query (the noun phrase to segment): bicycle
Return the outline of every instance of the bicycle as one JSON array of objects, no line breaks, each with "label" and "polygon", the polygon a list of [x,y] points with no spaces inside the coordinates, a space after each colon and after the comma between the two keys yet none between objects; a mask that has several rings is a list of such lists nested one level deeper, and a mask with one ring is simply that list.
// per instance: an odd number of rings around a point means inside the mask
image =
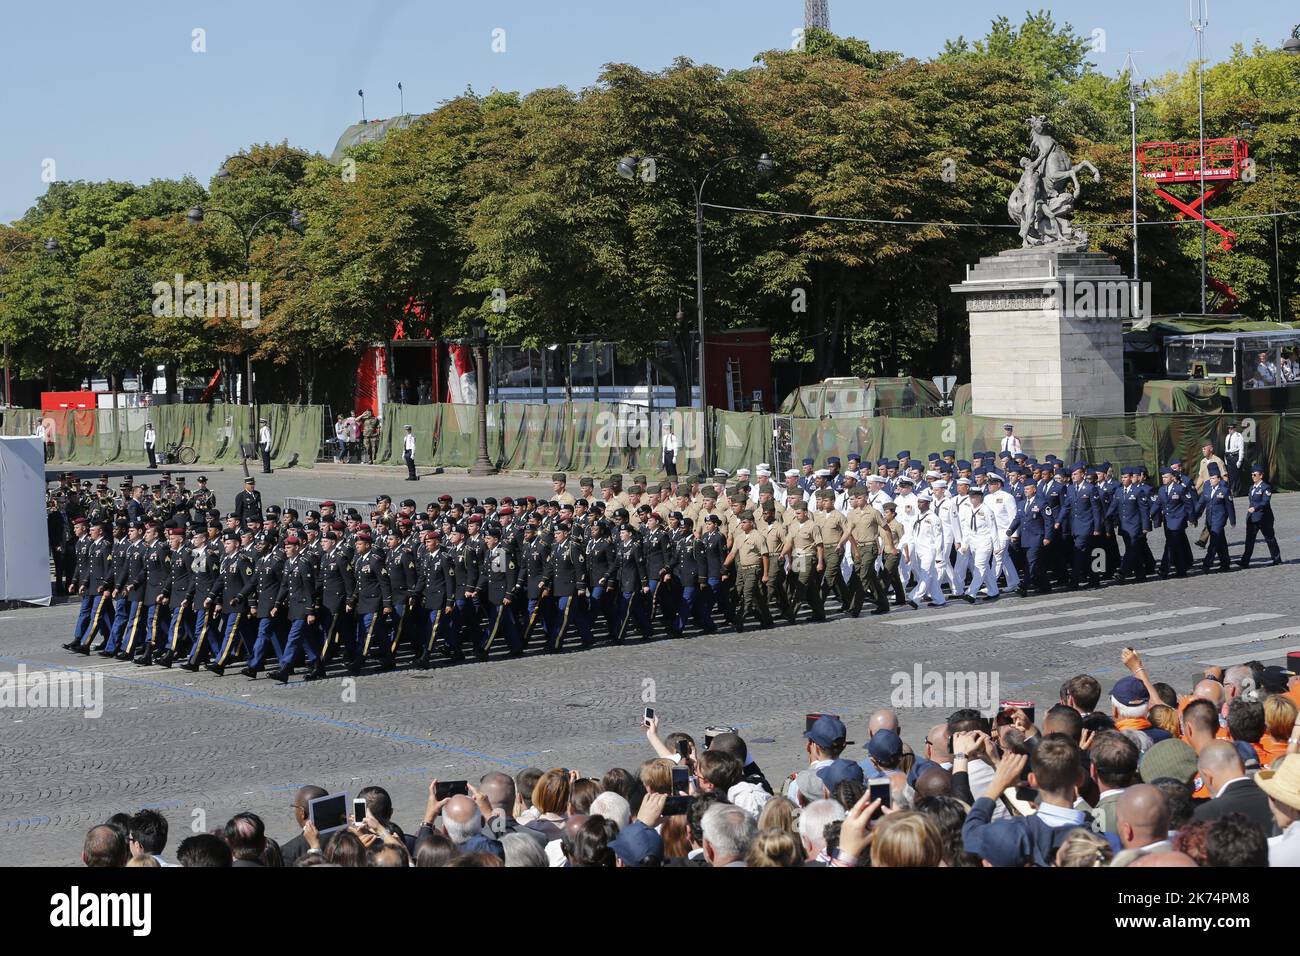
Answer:
[{"label": "bicycle", "polygon": [[165,464],[194,465],[197,461],[197,453],[193,446],[177,442],[167,444],[163,460]]}]

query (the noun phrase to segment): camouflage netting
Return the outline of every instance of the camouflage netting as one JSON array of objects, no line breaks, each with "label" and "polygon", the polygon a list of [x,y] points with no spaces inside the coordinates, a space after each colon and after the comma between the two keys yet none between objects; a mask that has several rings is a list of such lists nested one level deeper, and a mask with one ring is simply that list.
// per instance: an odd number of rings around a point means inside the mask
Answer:
[{"label": "camouflage netting", "polygon": [[1227,411],[1232,406],[1228,386],[1208,381],[1153,380],[1143,383],[1143,392],[1136,409],[1138,415],[1167,412],[1192,412],[1215,413]]}]

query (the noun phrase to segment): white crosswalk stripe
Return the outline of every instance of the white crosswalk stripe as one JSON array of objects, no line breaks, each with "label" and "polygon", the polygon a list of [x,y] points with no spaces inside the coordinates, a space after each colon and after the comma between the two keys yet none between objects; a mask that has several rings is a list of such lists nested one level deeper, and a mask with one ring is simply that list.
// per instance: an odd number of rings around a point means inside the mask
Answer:
[{"label": "white crosswalk stripe", "polygon": [[891,614],[883,623],[893,626],[904,626],[921,623],[933,625],[950,617],[965,620],[988,617],[1022,610],[1029,611],[1036,611],[1050,607],[1061,607],[1089,602],[1094,602],[1100,599],[1098,595],[1078,595],[1076,596],[1024,601],[1017,600],[1012,603],[1000,603],[996,606],[972,609],[958,598],[948,597],[949,606],[953,607],[953,611],[940,613],[936,611],[897,617]]},{"label": "white crosswalk stripe", "polygon": [[[1219,620],[1177,625],[1177,626],[1116,634],[1109,634],[1075,640],[1067,643],[1077,646],[1088,647],[1103,644],[1124,642],[1162,636],[1179,635],[1193,631],[1211,630],[1217,628],[1258,622],[1283,616],[1275,613],[1258,613],[1233,617]],[[1194,607],[1155,614],[1147,616],[1152,620],[1217,610],[1213,608],[1198,608]]]},{"label": "white crosswalk stripe", "polygon": [[1213,665],[1227,667],[1259,659],[1282,658],[1289,654],[1300,651],[1300,644],[1295,644],[1283,642],[1281,646],[1274,645],[1255,648],[1245,647],[1234,650],[1233,654],[1238,656],[1231,657],[1225,660],[1206,660],[1196,662],[1205,665]]},{"label": "white crosswalk stripe", "polygon": [[[1121,626],[1146,623],[1156,620],[1164,620],[1181,615],[1202,614],[1215,608],[1194,607],[1181,609],[1151,612],[1126,618],[1107,618],[1013,632],[1009,636],[1017,638],[1026,638],[1092,631]],[[1126,609],[1126,605],[1114,605],[1109,611]]]},{"label": "white crosswalk stripe", "polygon": [[1183,643],[1145,650],[1144,655],[1150,657],[1165,656],[1211,648],[1249,644],[1281,640],[1296,633],[1293,629],[1263,632],[1241,636]]},{"label": "white crosswalk stripe", "polygon": [[[1151,606],[1151,602],[1125,602],[1111,605],[1103,610],[1095,606],[1038,614],[969,623],[956,624],[938,628],[943,631],[955,633],[995,627],[1011,628],[1026,624],[1101,613],[1147,607]],[[1068,626],[1052,633],[1061,633],[1075,628]]]}]

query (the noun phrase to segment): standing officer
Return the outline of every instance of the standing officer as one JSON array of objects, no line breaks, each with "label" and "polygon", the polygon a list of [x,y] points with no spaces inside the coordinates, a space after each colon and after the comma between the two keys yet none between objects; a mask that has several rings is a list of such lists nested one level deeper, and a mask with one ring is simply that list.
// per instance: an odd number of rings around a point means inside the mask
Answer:
[{"label": "standing officer", "polygon": [[319,597],[314,565],[300,554],[302,540],[292,532],[283,542],[286,558],[278,603],[286,609],[290,624],[283,655],[280,659],[278,670],[270,676],[282,685],[287,683],[301,652],[305,654],[307,669],[304,680],[315,680],[318,676],[318,665],[320,658],[316,647],[315,628]]},{"label": "standing officer", "polygon": [[1145,582],[1147,569],[1142,546],[1151,528],[1149,503],[1140,490],[1136,473],[1138,469],[1126,467],[1122,469],[1122,483],[1113,500],[1114,513],[1119,532],[1124,541],[1125,547],[1123,558],[1118,570],[1117,577],[1121,582],[1126,581],[1131,572],[1137,583]]},{"label": "standing officer", "polygon": [[274,543],[269,533],[258,534],[256,541],[257,554],[254,567],[255,590],[250,609],[257,620],[256,636],[241,675],[252,679],[256,677],[273,648],[277,662],[284,654],[285,617],[276,615],[284,572],[284,556]]},{"label": "standing officer", "polygon": [[259,445],[262,461],[262,470],[264,474],[272,473],[271,463],[272,435],[267,419],[261,418],[259,422]]},{"label": "standing officer", "polygon": [[251,476],[244,479],[244,489],[235,496],[233,513],[238,520],[240,525],[246,524],[249,519],[255,518],[260,520],[263,513],[261,493],[255,489],[255,478]]},{"label": "standing officer", "polygon": [[416,440],[413,434],[412,425],[404,425],[403,452],[403,458],[408,472],[407,481],[417,481],[415,461]]},{"label": "standing officer", "polygon": [[1230,421],[1227,426],[1227,433],[1224,446],[1224,460],[1227,470],[1227,488],[1230,496],[1234,496],[1239,488],[1240,474],[1244,464],[1245,443],[1243,434],[1238,430],[1236,421]]},{"label": "standing officer", "polygon": [[740,513],[741,524],[739,531],[734,535],[732,547],[725,560],[725,564],[730,566],[734,563],[736,567],[737,608],[734,618],[734,625],[737,633],[743,633],[745,621],[751,611],[757,616],[763,629],[774,626],[764,589],[769,581],[769,555],[765,535],[755,528],[753,510],[747,509]]},{"label": "standing officer", "polygon": [[1248,567],[1252,556],[1256,537],[1262,533],[1271,557],[1271,564],[1275,566],[1281,564],[1280,550],[1274,532],[1274,516],[1271,504],[1271,487],[1265,482],[1262,465],[1256,465],[1252,470],[1252,484],[1248,493],[1248,505],[1245,547],[1239,563],[1243,569]]},{"label": "standing officer", "polygon": [[1045,494],[1037,490],[1039,481],[1031,476],[1023,484],[1024,495],[1021,506],[1007,533],[1010,539],[1017,541],[1025,557],[1025,575],[1020,582],[1016,592],[1022,597],[1028,596],[1028,586],[1032,584],[1036,592],[1042,594],[1050,593],[1051,587],[1047,572],[1046,556],[1050,551],[1055,530],[1052,509]]},{"label": "standing officer", "polygon": [[222,545],[224,552],[219,569],[219,576],[214,586],[212,613],[222,621],[222,626],[214,632],[212,662],[206,666],[209,671],[222,676],[232,654],[236,653],[239,643],[252,648],[247,618],[256,585],[254,562],[252,556],[240,547],[241,537],[237,530],[228,530],[222,533]]},{"label": "standing officer", "polygon": [[485,636],[475,650],[476,657],[486,659],[497,636],[502,636],[509,646],[509,657],[523,656],[523,645],[517,627],[512,605],[519,596],[517,563],[502,542],[502,528],[494,522],[485,527],[486,548],[480,572],[478,590],[485,600],[486,613]]},{"label": "standing officer", "polygon": [[148,467],[151,469],[157,469],[156,449],[156,432],[151,421],[147,421],[145,425],[144,433],[143,437],[145,450],[147,454],[149,463]]},{"label": "standing officer", "polygon": [[372,534],[368,531],[359,531],[355,537],[355,555],[353,559],[355,590],[349,603],[355,610],[355,642],[357,646],[354,661],[359,666],[363,665],[372,645],[383,646],[385,641],[384,616],[391,612],[393,599],[384,560],[372,549]]},{"label": "standing officer", "polygon": [[1207,477],[1197,506],[1199,515],[1204,516],[1209,542],[1202,566],[1203,573],[1209,573],[1216,558],[1219,560],[1219,571],[1225,572],[1234,570],[1230,562],[1225,528],[1229,525],[1235,528],[1235,511],[1232,498],[1224,481],[1220,467],[1212,461],[1207,468]]},{"label": "standing officer", "polygon": [[554,541],[543,589],[550,592],[555,601],[554,628],[547,633],[547,652],[559,652],[571,619],[579,635],[583,648],[593,644],[589,613],[583,605],[587,594],[587,579],[586,554],[581,545],[570,540],[571,525],[562,521],[554,525]]},{"label": "standing officer", "polygon": [[446,638],[451,629],[456,585],[450,553],[441,546],[441,535],[437,530],[429,529],[424,532],[424,547],[419,556],[417,589],[414,598],[425,619],[421,632],[423,646],[413,665],[418,669],[428,669],[432,664],[432,655],[445,644]]}]

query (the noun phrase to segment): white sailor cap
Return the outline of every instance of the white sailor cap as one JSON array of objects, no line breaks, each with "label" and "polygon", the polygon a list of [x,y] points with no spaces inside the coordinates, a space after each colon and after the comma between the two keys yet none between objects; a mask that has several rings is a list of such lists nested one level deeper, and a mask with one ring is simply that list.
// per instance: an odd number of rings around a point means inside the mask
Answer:
[{"label": "white sailor cap", "polygon": [[760,463],[756,466],[756,470],[761,473],[764,472],[770,473],[773,467],[768,463]]},{"label": "white sailor cap", "polygon": [[935,479],[939,477],[940,473],[934,470],[930,470],[925,473],[925,477],[928,479]]},{"label": "white sailor cap", "polygon": [[968,478],[963,476],[959,476],[954,483],[957,485],[970,485],[972,481]]},{"label": "white sailor cap", "polygon": [[799,470],[791,468],[784,472],[784,477],[788,478],[793,477],[797,478],[801,474]]},{"label": "white sailor cap", "polygon": [[886,481],[885,477],[871,472],[866,478],[867,481],[873,483],[882,484]]},{"label": "white sailor cap", "polygon": [[742,468],[737,469],[736,473],[735,473],[737,477],[742,476],[748,476],[751,474],[750,469],[742,467]]},{"label": "white sailor cap", "polygon": [[940,479],[932,482],[932,488],[946,488],[948,484],[946,480]]},{"label": "white sailor cap", "polygon": [[831,473],[829,469],[822,468],[824,469],[819,469],[814,472],[814,477],[830,477]]},{"label": "white sailor cap", "polygon": [[928,502],[933,500],[933,497],[929,490],[923,490],[917,497],[917,501],[924,501]]}]

